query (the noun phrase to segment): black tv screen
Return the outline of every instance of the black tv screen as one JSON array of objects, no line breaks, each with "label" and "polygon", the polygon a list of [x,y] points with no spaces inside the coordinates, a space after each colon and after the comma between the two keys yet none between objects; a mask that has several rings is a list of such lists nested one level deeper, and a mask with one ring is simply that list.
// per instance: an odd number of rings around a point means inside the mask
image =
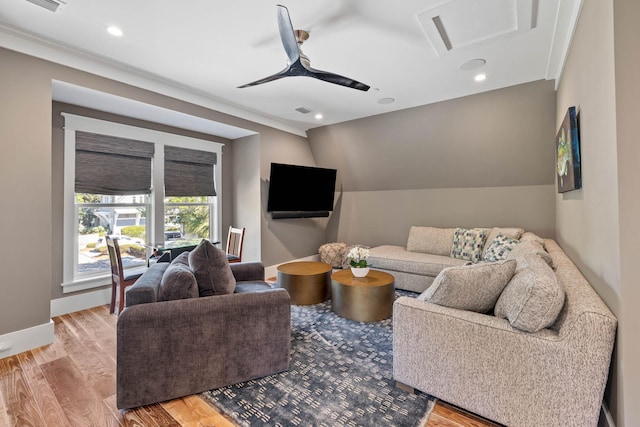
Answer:
[{"label": "black tv screen", "polygon": [[[328,216],[328,211],[333,211],[336,177],[337,170],[333,169],[292,165],[288,164],[272,163],[271,167],[267,211],[271,212],[298,213],[288,217]],[[327,215],[321,215],[324,210]],[[303,213],[312,213],[307,216]]]}]

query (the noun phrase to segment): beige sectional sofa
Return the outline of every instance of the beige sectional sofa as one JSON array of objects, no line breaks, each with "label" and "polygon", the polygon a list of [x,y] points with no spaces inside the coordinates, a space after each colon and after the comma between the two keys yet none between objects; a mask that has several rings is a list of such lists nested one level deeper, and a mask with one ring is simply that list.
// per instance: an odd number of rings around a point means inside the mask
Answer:
[{"label": "beige sectional sofa", "polygon": [[[368,261],[375,269],[387,272],[395,277],[395,288],[418,292],[422,292],[427,289],[442,270],[447,267],[463,265],[471,261],[470,259],[452,257],[451,253],[456,228],[444,228],[413,226],[410,230],[406,247],[393,245],[384,245],[371,248]],[[501,228],[496,227],[477,229],[485,232],[482,251],[483,257],[498,233],[515,239],[534,240],[540,239],[532,233],[526,232],[520,228]]]},{"label": "beige sectional sofa", "polygon": [[[607,379],[617,324],[615,317],[555,241],[538,237],[531,233],[521,233],[519,244],[515,244],[494,263],[481,263],[438,270],[441,266],[462,264],[443,254],[427,254],[395,247],[373,248],[370,260],[377,268],[384,268],[396,277],[398,287],[418,291],[429,288],[417,297],[400,296],[394,304],[393,370],[396,381],[510,427],[547,426],[596,426]],[[449,236],[444,230],[412,230],[412,238],[441,235],[441,253]],[[439,243],[422,241],[422,249],[410,240],[408,248],[435,251]],[[477,306],[477,299],[483,300],[476,312],[466,308]],[[487,245],[482,250],[482,259],[487,254]]]}]

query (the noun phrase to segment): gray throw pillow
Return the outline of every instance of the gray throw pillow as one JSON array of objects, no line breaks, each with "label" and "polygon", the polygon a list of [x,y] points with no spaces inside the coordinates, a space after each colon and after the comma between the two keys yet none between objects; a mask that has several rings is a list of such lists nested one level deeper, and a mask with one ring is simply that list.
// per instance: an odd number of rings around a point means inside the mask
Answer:
[{"label": "gray throw pillow", "polygon": [[494,313],[496,317],[507,319],[513,327],[529,332],[536,332],[552,325],[555,321],[563,307],[565,299],[565,292],[552,269],[542,258],[535,254],[531,254],[517,259],[518,266],[517,271],[496,302]]},{"label": "gray throw pillow", "polygon": [[180,264],[188,266],[190,266],[188,258],[189,252],[182,252],[176,257],[171,261],[171,264]]},{"label": "gray throw pillow", "polygon": [[197,282],[200,296],[208,296],[215,295],[230,294],[234,292],[236,284],[235,278],[230,268],[226,253],[212,244],[207,240],[203,239],[199,245],[189,253],[188,257],[190,266],[194,272]]},{"label": "gray throw pillow", "polygon": [[494,263],[485,263],[451,267],[442,270],[429,288],[420,295],[418,299],[453,308],[483,313],[489,312],[493,308],[501,293],[515,272],[516,263],[513,259]]},{"label": "gray throw pillow", "polygon": [[167,301],[181,299],[195,298],[199,296],[199,291],[195,276],[189,266],[179,262],[173,262],[164,272],[158,292],[158,301]]}]

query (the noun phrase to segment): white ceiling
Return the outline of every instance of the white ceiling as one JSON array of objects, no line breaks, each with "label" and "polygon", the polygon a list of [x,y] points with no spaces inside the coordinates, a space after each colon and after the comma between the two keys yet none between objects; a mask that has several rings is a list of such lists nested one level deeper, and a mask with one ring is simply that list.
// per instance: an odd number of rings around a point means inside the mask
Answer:
[{"label": "white ceiling", "polygon": [[[196,0],[181,3],[163,0],[65,0],[55,13],[24,0],[2,0],[0,7],[0,46],[30,54],[302,135],[311,128],[422,105],[531,81],[558,78],[583,0],[407,0],[391,3],[387,0],[352,0],[280,1],[288,8],[294,29],[308,30],[311,36],[302,47],[314,68],[346,76],[372,86],[367,93],[305,77],[291,77],[244,89],[236,87],[273,74],[285,68],[286,56],[279,37],[276,15],[276,2],[261,0],[228,1]],[[59,83],[56,93],[62,100],[73,101],[75,86]],[[461,65],[473,59],[484,59],[486,64],[474,70],[460,70]],[[107,25],[118,25],[125,35],[117,39],[106,32]],[[482,83],[473,80],[478,71],[488,76]],[[308,115],[295,111],[298,106],[312,111]],[[132,111],[141,110],[142,105],[130,104]],[[235,130],[229,128],[221,130],[233,137]],[[394,98],[394,103],[379,103],[384,98]],[[322,113],[323,119],[315,119],[315,113]]]}]

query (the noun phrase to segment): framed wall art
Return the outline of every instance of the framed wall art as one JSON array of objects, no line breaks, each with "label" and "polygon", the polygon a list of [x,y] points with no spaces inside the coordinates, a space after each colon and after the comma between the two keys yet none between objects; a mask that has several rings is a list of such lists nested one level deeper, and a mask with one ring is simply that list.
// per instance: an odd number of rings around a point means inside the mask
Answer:
[{"label": "framed wall art", "polygon": [[556,137],[556,168],[558,192],[561,193],[573,190],[580,189],[582,185],[580,148],[578,122],[576,113],[576,109],[573,105],[568,110],[561,125]]}]

